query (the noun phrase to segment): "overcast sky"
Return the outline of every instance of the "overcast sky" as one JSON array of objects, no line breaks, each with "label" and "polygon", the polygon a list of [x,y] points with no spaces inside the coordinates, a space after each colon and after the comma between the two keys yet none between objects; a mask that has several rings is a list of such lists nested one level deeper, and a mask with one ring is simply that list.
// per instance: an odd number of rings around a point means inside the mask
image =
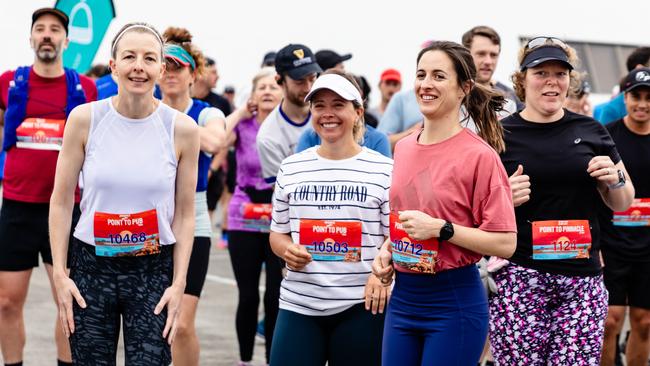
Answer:
[{"label": "overcast sky", "polygon": [[[94,62],[108,63],[110,41],[120,27],[128,21],[147,21],[162,31],[169,25],[187,27],[195,37],[194,42],[208,55],[216,59],[221,77],[217,89],[221,91],[226,84],[234,85],[238,90],[249,87],[251,78],[258,68],[265,52],[278,49],[289,43],[304,43],[314,51],[324,48],[333,49],[340,53],[353,53],[353,58],[345,64],[349,71],[365,75],[374,87],[382,70],[390,66],[402,71],[406,88],[412,85],[418,46],[427,39],[445,39],[459,42],[463,32],[476,25],[483,24],[493,26],[502,36],[502,52],[496,78],[505,82],[516,65],[516,54],[520,36],[553,35],[577,41],[592,41],[637,44],[650,44],[648,21],[650,2],[626,0],[606,3],[580,0],[513,1],[443,0],[401,0],[393,1],[339,0],[319,1],[301,0],[214,0],[210,1],[194,0],[114,0],[117,16],[112,23]],[[0,71],[32,62],[33,54],[28,41],[31,12],[41,6],[54,6],[55,0],[0,0],[0,30],[3,40],[0,62]]]}]

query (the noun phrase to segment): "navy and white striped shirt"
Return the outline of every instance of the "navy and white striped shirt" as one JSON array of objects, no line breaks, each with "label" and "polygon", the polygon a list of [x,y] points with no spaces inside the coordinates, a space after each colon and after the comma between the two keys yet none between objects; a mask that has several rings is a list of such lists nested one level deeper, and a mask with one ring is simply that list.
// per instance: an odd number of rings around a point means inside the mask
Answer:
[{"label": "navy and white striped shirt", "polygon": [[308,219],[361,222],[362,232],[361,262],[313,261],[300,271],[289,270],[282,283],[280,299],[280,308],[306,315],[329,315],[341,312],[356,304],[364,302],[364,287],[371,272],[371,264],[389,231],[389,199],[393,160],[364,147],[355,157],[341,160],[331,160],[319,157],[316,146],[284,159],[278,173],[274,194],[271,230],[280,233],[290,233],[294,243],[300,243],[300,220]]}]

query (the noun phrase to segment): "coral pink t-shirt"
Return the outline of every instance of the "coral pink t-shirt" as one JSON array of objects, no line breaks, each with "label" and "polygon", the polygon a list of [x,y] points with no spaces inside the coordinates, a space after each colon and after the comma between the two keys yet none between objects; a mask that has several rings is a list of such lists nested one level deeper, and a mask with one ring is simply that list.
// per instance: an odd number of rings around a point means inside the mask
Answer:
[{"label": "coral pink t-shirt", "polygon": [[[417,141],[420,131],[415,132],[398,142],[394,155],[394,167],[390,195],[390,211],[419,210],[435,218],[443,219],[459,225],[495,232],[517,232],[516,223],[508,177],[498,155],[487,143],[474,133],[467,129],[462,131],[448,139],[436,144],[424,145]],[[456,268],[476,263],[482,255],[448,242],[444,241],[440,243],[435,272]]]}]

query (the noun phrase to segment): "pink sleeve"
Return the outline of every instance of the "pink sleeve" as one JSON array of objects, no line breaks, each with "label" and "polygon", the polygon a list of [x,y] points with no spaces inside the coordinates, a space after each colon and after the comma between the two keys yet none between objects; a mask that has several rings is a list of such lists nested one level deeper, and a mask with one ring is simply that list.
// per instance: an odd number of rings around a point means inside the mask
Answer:
[{"label": "pink sleeve", "polygon": [[474,196],[473,213],[475,222],[478,223],[478,228],[485,231],[504,232],[516,232],[517,230],[511,192],[507,174],[500,160],[494,151],[490,151],[492,156],[483,156],[479,165],[476,181]]}]

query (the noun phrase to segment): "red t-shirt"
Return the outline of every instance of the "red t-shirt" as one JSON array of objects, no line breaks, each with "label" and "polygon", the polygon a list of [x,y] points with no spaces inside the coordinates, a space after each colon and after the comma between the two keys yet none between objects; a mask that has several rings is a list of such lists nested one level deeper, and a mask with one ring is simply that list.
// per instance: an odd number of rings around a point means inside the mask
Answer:
[{"label": "red t-shirt", "polygon": [[[7,151],[3,183],[3,197],[12,200],[34,203],[49,203],[53,188],[58,151],[29,149],[14,147]],[[37,75],[32,68],[29,77],[29,95],[26,108],[26,118],[66,119],[65,110],[67,98],[67,88],[65,75],[53,78],[44,78]],[[0,109],[6,110],[7,106],[9,84],[14,78],[14,71],[7,71],[0,76]],[[85,93],[87,102],[97,100],[97,91],[94,83],[90,78],[80,75],[80,81]],[[79,201],[78,189],[75,194],[75,202]]]},{"label": "red t-shirt", "polygon": [[[435,218],[443,219],[459,225],[495,232],[516,232],[517,228],[508,177],[498,155],[487,143],[474,133],[464,128],[461,132],[446,140],[436,144],[424,145],[417,142],[418,131],[399,141],[395,148],[393,174],[390,192],[390,211],[419,210]],[[480,260],[482,255],[446,241],[440,243],[435,271],[437,272],[473,264]]]}]

